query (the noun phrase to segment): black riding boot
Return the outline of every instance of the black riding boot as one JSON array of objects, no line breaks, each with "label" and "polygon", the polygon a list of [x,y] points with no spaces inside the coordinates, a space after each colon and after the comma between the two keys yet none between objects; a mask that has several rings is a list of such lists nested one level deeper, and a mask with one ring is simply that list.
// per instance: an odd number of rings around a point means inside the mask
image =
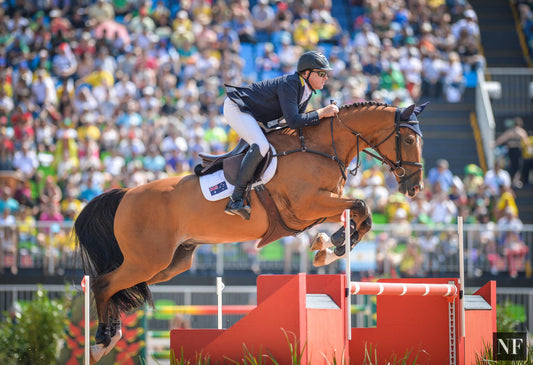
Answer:
[{"label": "black riding boot", "polygon": [[245,204],[243,197],[247,185],[252,178],[257,167],[263,158],[260,152],[258,144],[252,144],[250,148],[244,157],[241,164],[238,177],[236,182],[234,191],[226,207],[225,212],[228,214],[233,215],[237,214],[246,220],[250,219],[251,206]]}]

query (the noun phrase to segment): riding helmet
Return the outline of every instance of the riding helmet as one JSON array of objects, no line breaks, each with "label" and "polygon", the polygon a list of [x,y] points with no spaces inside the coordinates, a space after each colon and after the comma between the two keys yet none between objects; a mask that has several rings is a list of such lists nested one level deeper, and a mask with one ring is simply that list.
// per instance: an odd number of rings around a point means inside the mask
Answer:
[{"label": "riding helmet", "polygon": [[321,53],[317,51],[309,51],[301,55],[298,61],[297,66],[297,71],[302,72],[309,69],[315,69],[329,71],[327,70],[332,70],[326,57]]}]

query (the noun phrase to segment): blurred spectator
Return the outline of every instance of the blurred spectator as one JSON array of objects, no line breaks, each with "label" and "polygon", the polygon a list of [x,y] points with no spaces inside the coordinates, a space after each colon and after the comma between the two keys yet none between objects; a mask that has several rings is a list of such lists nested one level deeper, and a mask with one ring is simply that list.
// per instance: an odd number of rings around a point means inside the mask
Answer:
[{"label": "blurred spectator", "polygon": [[408,241],[412,234],[412,227],[410,222],[408,218],[408,214],[406,210],[402,208],[398,208],[395,212],[391,222],[390,222],[393,226],[391,232],[391,236],[397,241],[397,245],[405,245]]},{"label": "blurred spectator", "polygon": [[402,255],[399,265],[399,270],[403,278],[404,277],[416,277],[421,275],[422,271],[423,257],[418,243],[415,237],[411,237],[408,241],[405,250]]},{"label": "blurred spectator", "polygon": [[264,49],[262,55],[258,57],[255,61],[257,71],[259,79],[273,78],[281,75],[280,63],[280,59],[278,55],[274,52],[274,45],[267,41],[264,45]]},{"label": "blurred spectator", "polygon": [[38,106],[42,108],[46,104],[57,104],[57,96],[54,85],[53,86],[53,81],[46,71],[43,69],[39,69],[35,72],[37,77],[32,84],[32,101]]},{"label": "blurred spectator", "polygon": [[461,100],[465,85],[463,67],[460,61],[459,53],[455,52],[451,52],[448,56],[448,66],[445,68],[446,72],[444,78],[444,94],[447,101],[453,103],[458,102]]},{"label": "blurred spectator", "polygon": [[39,166],[39,162],[35,153],[35,152],[27,142],[22,143],[21,150],[15,152],[13,159],[13,167],[17,170],[21,172],[26,179],[32,178],[36,171]]},{"label": "blurred spectator", "polygon": [[387,222],[391,222],[394,218],[398,209],[402,209],[409,215],[410,211],[410,207],[406,197],[402,193],[397,192],[390,195],[387,204],[385,208],[385,213],[387,220]]},{"label": "blurred spectator", "polygon": [[88,12],[89,20],[91,25],[95,26],[107,20],[114,20],[115,16],[115,11],[113,5],[108,2],[108,0],[96,0],[94,4],[89,7]]},{"label": "blurred spectator", "polygon": [[17,274],[18,268],[17,229],[16,220],[10,209],[8,207],[4,207],[0,216],[0,250],[2,251],[0,254],[0,268],[7,266],[9,266],[12,274]]},{"label": "blurred spectator", "polygon": [[522,182],[525,186],[529,185],[530,172],[533,168],[533,136],[528,136],[529,142],[528,146],[525,142],[522,146],[522,154],[523,162],[521,174]]},{"label": "blurred spectator", "polygon": [[68,81],[70,77],[74,75],[77,69],[77,60],[70,47],[67,43],[60,43],[57,48],[57,52],[54,56],[52,62],[53,72],[55,75],[61,82],[63,86],[63,92],[67,92],[66,90],[72,89],[73,84],[68,86]]},{"label": "blurred spectator", "polygon": [[374,165],[368,170],[363,171],[363,177],[360,186],[363,190],[364,195],[368,205],[373,212],[379,212],[383,213],[389,197],[389,192],[385,185],[385,180],[383,172],[379,165]]},{"label": "blurred spectator", "polygon": [[449,164],[447,160],[443,159],[438,159],[436,163],[436,167],[432,167],[428,172],[427,179],[431,186],[434,188],[437,183],[439,184],[441,189],[445,192],[448,192],[451,187],[453,183],[453,175],[449,168]]},{"label": "blurred spectator", "polygon": [[270,41],[270,35],[274,28],[274,23],[275,15],[274,11],[269,4],[269,0],[260,0],[251,8],[252,21],[256,34],[256,40],[259,42],[266,42]]},{"label": "blurred spectator", "polygon": [[507,209],[513,210],[513,216],[518,216],[519,212],[516,204],[514,191],[510,187],[502,186],[501,189],[501,193],[495,204],[494,209],[494,216],[496,220],[502,217],[505,213]]},{"label": "blurred spectator", "polygon": [[509,166],[508,171],[514,186],[520,188],[521,186],[520,177],[516,174],[521,171],[523,149],[523,145],[527,147],[531,146],[528,135],[523,126],[523,121],[521,117],[516,117],[513,119],[507,119],[505,122],[505,127],[507,128],[504,133],[497,138],[494,143],[497,146],[505,144],[507,148],[507,154],[509,161]]},{"label": "blurred spectator", "polygon": [[311,22],[307,19],[300,19],[296,21],[295,28],[293,33],[293,37],[295,44],[301,47],[305,50],[310,50],[315,49],[320,39],[318,33],[312,26]]},{"label": "blurred spectator", "polygon": [[503,169],[504,162],[500,159],[495,161],[494,168],[486,171],[484,178],[484,182],[488,187],[490,195],[494,197],[500,195],[501,191],[503,187],[511,188],[511,177],[509,173]]},{"label": "blurred spectator", "polygon": [[457,215],[458,210],[455,204],[450,200],[449,196],[446,192],[442,191],[432,196],[432,200],[430,201],[431,211],[431,221],[435,223],[448,224],[453,222]]},{"label": "blurred spectator", "polygon": [[380,49],[381,43],[379,36],[372,30],[372,25],[368,23],[364,23],[362,27],[360,32],[356,33],[354,40],[354,47],[359,50],[375,48],[376,49]]},{"label": "blurred spectator", "polygon": [[451,30],[456,39],[460,39],[460,34],[464,31],[468,36],[473,38],[479,41],[480,34],[479,27],[477,21],[477,15],[473,9],[467,9],[464,13],[464,18],[459,20],[453,24]]},{"label": "blurred spectator", "polygon": [[[240,47],[240,43],[250,43],[254,44],[257,43],[257,39],[256,32],[250,12],[233,4],[232,7],[232,19],[230,23],[223,23],[223,31],[228,34],[224,37],[230,39],[232,42],[226,41],[230,47],[224,48],[225,43],[221,43],[219,39],[219,49],[228,49],[236,51],[239,51]],[[237,39],[234,38],[236,34]]]},{"label": "blurred spectator", "polygon": [[60,188],[55,181],[53,176],[50,175],[45,177],[45,184],[42,189],[39,193],[39,200],[42,205],[55,205],[59,206],[62,198],[62,192]]},{"label": "blurred spectator", "polygon": [[438,271],[438,260],[437,251],[439,243],[439,239],[436,233],[431,231],[427,231],[422,234],[418,239],[419,244],[422,256],[422,268],[425,272],[430,273],[434,273]]},{"label": "blurred spectator", "polygon": [[447,64],[438,50],[433,50],[425,56],[422,62],[422,95],[432,98],[438,98],[442,96],[444,84],[444,76],[446,73]]},{"label": "blurred spectator", "polygon": [[498,241],[498,245],[501,247],[504,243],[507,235],[510,232],[518,233],[522,231],[523,223],[517,215],[515,215],[515,211],[510,207],[505,208],[503,216],[497,220]]}]

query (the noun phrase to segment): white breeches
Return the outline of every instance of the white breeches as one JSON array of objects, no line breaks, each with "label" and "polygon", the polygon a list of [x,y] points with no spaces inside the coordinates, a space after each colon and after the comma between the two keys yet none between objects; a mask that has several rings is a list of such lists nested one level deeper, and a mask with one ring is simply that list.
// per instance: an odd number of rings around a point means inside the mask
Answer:
[{"label": "white breeches", "polygon": [[234,131],[250,145],[256,143],[259,147],[260,152],[262,156],[265,156],[269,149],[269,143],[263,131],[256,120],[249,114],[241,111],[236,103],[229,98],[226,98],[224,103],[223,112],[226,121]]}]

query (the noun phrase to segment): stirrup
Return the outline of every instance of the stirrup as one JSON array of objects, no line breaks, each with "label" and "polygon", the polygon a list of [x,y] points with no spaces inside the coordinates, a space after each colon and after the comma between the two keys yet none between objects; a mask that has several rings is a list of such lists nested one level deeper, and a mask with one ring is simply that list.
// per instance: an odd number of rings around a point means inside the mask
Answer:
[{"label": "stirrup", "polygon": [[238,215],[242,218],[246,220],[250,219],[251,208],[249,205],[245,205],[244,200],[244,199],[235,200],[235,201],[231,198],[230,198],[224,212],[230,215]]}]

